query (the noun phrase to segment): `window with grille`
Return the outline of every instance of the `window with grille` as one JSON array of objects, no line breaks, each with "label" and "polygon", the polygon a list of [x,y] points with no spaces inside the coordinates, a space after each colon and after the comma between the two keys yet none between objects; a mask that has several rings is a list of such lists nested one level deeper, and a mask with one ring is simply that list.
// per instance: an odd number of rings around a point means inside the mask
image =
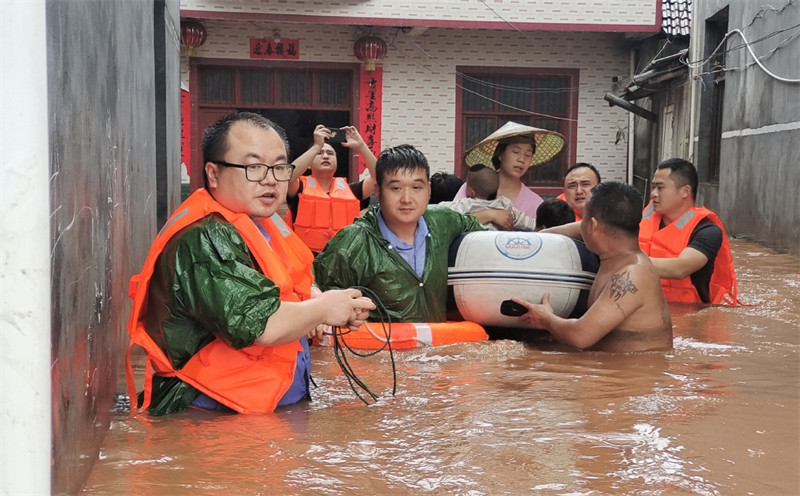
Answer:
[{"label": "window with grille", "polygon": [[212,69],[204,70],[200,72],[201,101],[205,103],[232,103],[234,99],[234,72],[227,69]]},{"label": "window with grille", "polygon": [[241,103],[254,104],[272,104],[272,78],[270,72],[266,70],[242,70],[240,73],[240,97]]},{"label": "window with grille", "polygon": [[215,106],[246,107],[295,108],[319,107],[350,110],[351,104],[352,71],[306,71],[268,68],[257,69],[230,67],[202,66],[198,68],[200,86],[199,104],[211,104]]},{"label": "window with grille", "polygon": [[563,184],[563,176],[570,163],[569,149],[576,135],[578,70],[521,70],[517,68],[474,68],[457,68],[459,101],[458,116],[460,123],[460,156],[467,149],[509,121],[559,132],[565,136],[567,143],[566,150],[550,162],[530,170],[523,178],[523,182],[529,186],[560,188]]}]

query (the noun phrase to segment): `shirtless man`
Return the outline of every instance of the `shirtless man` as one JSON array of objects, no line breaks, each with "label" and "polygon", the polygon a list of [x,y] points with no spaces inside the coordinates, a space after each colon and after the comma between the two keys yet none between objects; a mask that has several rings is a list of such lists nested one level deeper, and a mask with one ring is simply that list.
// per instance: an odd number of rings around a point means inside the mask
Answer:
[{"label": "shirtless man", "polygon": [[672,347],[672,325],[668,307],[660,285],[660,279],[649,257],[640,250],[638,243],[638,228],[641,217],[641,196],[633,187],[617,182],[606,182],[595,187],[584,211],[585,215],[580,224],[581,235],[588,248],[600,256],[600,267],[589,295],[589,310],[579,319],[564,319],[554,314],[549,302],[549,294],[545,294],[540,305],[514,298],[515,302],[524,306],[529,310],[519,318],[532,328],[546,329],[560,342],[576,348],[620,352],[668,349]]}]

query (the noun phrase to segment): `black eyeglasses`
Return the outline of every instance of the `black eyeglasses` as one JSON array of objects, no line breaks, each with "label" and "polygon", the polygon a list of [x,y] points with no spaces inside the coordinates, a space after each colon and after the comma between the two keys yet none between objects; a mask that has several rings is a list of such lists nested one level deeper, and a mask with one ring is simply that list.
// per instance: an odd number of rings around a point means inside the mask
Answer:
[{"label": "black eyeglasses", "polygon": [[244,169],[247,181],[256,182],[263,181],[267,176],[268,172],[271,170],[276,181],[283,182],[289,181],[292,177],[295,167],[293,164],[277,164],[271,166],[259,163],[246,165],[235,164],[222,161],[212,161],[212,163],[223,166]]}]

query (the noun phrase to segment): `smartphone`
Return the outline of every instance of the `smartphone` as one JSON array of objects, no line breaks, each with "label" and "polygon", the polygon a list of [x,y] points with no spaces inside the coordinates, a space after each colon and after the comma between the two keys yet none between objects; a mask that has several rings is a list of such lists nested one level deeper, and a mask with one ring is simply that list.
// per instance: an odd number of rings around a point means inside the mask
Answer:
[{"label": "smartphone", "polygon": [[331,136],[328,141],[334,143],[343,143],[347,141],[346,132],[344,129],[338,128],[329,127],[327,128],[330,132]]},{"label": "smartphone", "polygon": [[525,314],[528,310],[526,307],[511,300],[506,300],[501,303],[500,310],[501,314],[508,316],[517,317]]}]

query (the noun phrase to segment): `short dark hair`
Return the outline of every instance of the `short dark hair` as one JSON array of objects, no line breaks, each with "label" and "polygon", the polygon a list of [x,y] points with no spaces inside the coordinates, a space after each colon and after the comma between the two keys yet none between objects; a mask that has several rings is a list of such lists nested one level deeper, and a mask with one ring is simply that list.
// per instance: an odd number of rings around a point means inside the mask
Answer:
[{"label": "short dark hair", "polygon": [[684,159],[678,158],[672,158],[663,161],[657,165],[656,170],[666,169],[670,169],[670,177],[675,183],[678,188],[686,185],[690,185],[693,201],[695,201],[697,192],[698,182],[698,177],[696,169],[692,163]]},{"label": "short dark hair", "polygon": [[469,187],[475,190],[477,196],[481,199],[492,200],[496,198],[497,192],[499,185],[499,178],[498,173],[495,169],[488,167],[483,164],[475,164],[468,169],[467,178],[466,182]]},{"label": "short dark hair", "polygon": [[231,127],[238,122],[247,122],[259,128],[267,130],[271,129],[275,130],[283,142],[286,149],[287,158],[289,155],[289,144],[284,129],[269,119],[259,114],[251,112],[235,112],[223,116],[218,119],[205,130],[202,141],[203,166],[202,168],[203,172],[204,188],[209,189],[207,176],[205,170],[205,163],[217,161],[221,161],[224,155],[228,150],[228,137]]},{"label": "short dark hair", "polygon": [[587,168],[591,170],[595,175],[597,179],[598,184],[602,182],[600,174],[596,167],[588,163],[578,162],[571,166],[567,169],[564,176],[565,181],[567,175],[574,170],[581,168]]},{"label": "short dark hair", "polygon": [[642,216],[642,197],[638,190],[631,186],[617,181],[609,181],[595,186],[584,210],[584,218],[595,218],[601,223],[616,230],[631,236],[638,236],[640,223]]},{"label": "short dark hair", "polygon": [[389,173],[394,173],[401,170],[411,172],[417,169],[424,169],[426,177],[426,179],[430,180],[430,170],[428,162],[424,154],[412,146],[406,144],[395,147],[384,149],[377,158],[376,167],[376,180],[379,187],[382,186],[384,177]]},{"label": "short dark hair", "polygon": [[534,138],[529,135],[516,135],[500,140],[493,154],[491,161],[495,169],[499,170],[501,165],[499,157],[506,149],[509,145],[516,144],[531,144],[534,154],[536,150],[536,143]]},{"label": "short dark hair", "polygon": [[430,176],[431,190],[431,195],[429,203],[433,204],[445,201],[452,201],[463,183],[459,177],[453,174],[442,172],[437,172]]},{"label": "short dark hair", "polygon": [[541,229],[554,227],[570,223],[575,221],[575,214],[573,210],[566,201],[557,198],[553,198],[544,201],[537,209],[536,214],[536,228]]}]

